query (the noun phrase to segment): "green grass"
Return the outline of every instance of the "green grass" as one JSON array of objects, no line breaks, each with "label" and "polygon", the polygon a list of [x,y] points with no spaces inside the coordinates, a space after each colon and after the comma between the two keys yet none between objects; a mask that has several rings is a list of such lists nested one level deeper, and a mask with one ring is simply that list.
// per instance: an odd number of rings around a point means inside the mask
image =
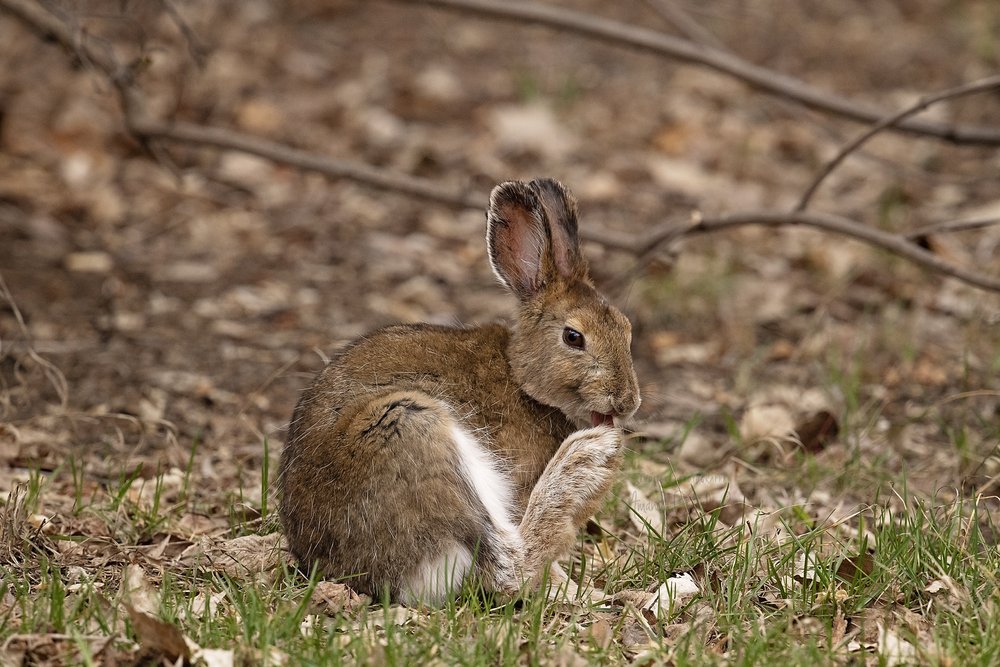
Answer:
[{"label": "green grass", "polygon": [[[714,664],[889,664],[885,634],[912,650],[911,658],[921,664],[991,664],[1000,658],[1000,624],[995,499],[931,494],[911,487],[906,472],[887,455],[867,453],[855,446],[879,416],[852,364],[831,375],[851,404],[838,445],[851,454],[832,460],[799,452],[782,460],[784,468],[760,468],[740,481],[748,506],[767,510],[764,520],[733,521],[723,508],[693,501],[679,515],[668,507],[665,529],[642,534],[630,523],[630,499],[622,485],[611,494],[598,518],[600,529],[581,533],[578,549],[567,565],[573,578],[598,582],[611,597],[604,600],[550,600],[538,592],[512,603],[465,589],[442,608],[408,610],[382,602],[330,614],[311,603],[312,581],[284,562],[261,577],[242,576],[156,548],[181,539],[177,529],[185,515],[214,515],[221,526],[210,538],[218,542],[275,530],[268,465],[240,480],[240,489],[221,490],[199,479],[196,443],[184,467],[143,477],[141,466],[127,466],[96,490],[85,462],[71,460],[53,473],[33,472],[21,490],[21,513],[5,507],[0,640],[17,645],[18,636],[55,637],[64,664],[99,664],[109,650],[134,659],[143,641],[122,605],[121,578],[126,563],[139,562],[159,600],[158,616],[204,648],[232,649],[243,664],[354,664],[529,665],[586,663],[707,665]],[[970,443],[995,443],[999,429],[975,410],[963,408],[945,416],[924,414],[922,423],[937,424],[938,446],[966,460],[978,455]],[[662,476],[641,472],[644,460],[661,458],[701,424],[697,418],[679,426],[676,436],[629,453],[625,474],[656,504],[662,491],[677,494],[691,475],[667,466]],[[667,604],[657,613],[640,608],[652,590],[680,572],[692,572],[701,592]],[[821,490],[858,504],[838,524],[830,520],[830,507],[809,500]],[[801,498],[774,504],[758,500],[757,488],[778,497]],[[243,493],[243,484],[261,491],[256,501]],[[102,654],[101,636],[114,638]]]}]

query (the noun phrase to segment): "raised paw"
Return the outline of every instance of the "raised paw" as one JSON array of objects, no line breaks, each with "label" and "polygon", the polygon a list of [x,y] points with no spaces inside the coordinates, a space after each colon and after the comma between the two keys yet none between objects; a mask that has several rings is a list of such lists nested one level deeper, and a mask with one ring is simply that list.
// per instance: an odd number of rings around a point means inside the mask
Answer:
[{"label": "raised paw", "polygon": [[598,508],[621,466],[623,443],[622,432],[611,426],[599,426],[572,433],[562,444],[532,491],[521,526],[528,554],[526,559],[529,569],[538,567],[540,563],[558,558],[571,547],[577,531]]},{"label": "raised paw", "polygon": [[601,467],[612,467],[616,469],[620,467],[623,444],[623,439],[621,430],[613,426],[607,425],[598,426],[577,431],[567,437],[555,458],[581,465],[589,464]]},{"label": "raised paw", "polygon": [[571,516],[573,522],[579,524],[595,511],[620,468],[622,461],[623,438],[620,430],[610,426],[599,426],[574,432],[566,439],[535,489],[541,491]]}]

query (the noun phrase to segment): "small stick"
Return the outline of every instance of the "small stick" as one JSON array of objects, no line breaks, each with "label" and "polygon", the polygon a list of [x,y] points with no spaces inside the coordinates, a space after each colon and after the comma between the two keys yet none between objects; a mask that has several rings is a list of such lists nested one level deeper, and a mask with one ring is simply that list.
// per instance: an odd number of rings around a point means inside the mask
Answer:
[{"label": "small stick", "polygon": [[933,223],[920,227],[906,234],[905,238],[911,241],[916,241],[931,235],[953,233],[966,231],[980,229],[1000,224],[1000,218],[996,217],[984,217],[982,218],[974,218]]},{"label": "small stick", "polygon": [[[808,107],[864,123],[876,123],[885,116],[885,111],[854,100],[820,90],[797,78],[755,65],[733,54],[654,30],[548,4],[515,0],[396,0],[414,4],[424,4],[522,23],[532,23],[655,54],[659,56],[702,65],[743,81],[753,87],[774,95],[794,100]],[[957,144],[1000,145],[1000,128],[963,125],[950,125],[912,119],[905,119],[893,126],[894,130],[917,135],[931,136]]]},{"label": "small stick", "polygon": [[964,84],[927,96],[923,96],[915,103],[882,119],[870,128],[845,145],[840,150],[824,167],[806,190],[794,210],[799,211],[805,210],[814,193],[825,179],[844,159],[877,134],[887,129],[897,126],[905,119],[941,101],[1000,88],[1000,74]]},{"label": "small stick", "polygon": [[[35,31],[53,36],[67,47],[80,53],[109,78],[119,93],[128,131],[140,140],[157,139],[245,152],[304,170],[316,171],[332,178],[345,178],[385,190],[396,191],[454,207],[482,210],[488,205],[485,194],[447,188],[432,181],[349,160],[335,159],[225,129],[180,122],[165,122],[151,118],[129,68],[121,67],[110,53],[99,51],[58,18],[31,0],[0,0],[0,9],[6,9]],[[656,250],[682,237],[725,230],[743,225],[806,226],[856,239],[898,255],[926,269],[950,276],[985,290],[1000,292],[1000,279],[947,262],[904,237],[879,230],[842,216],[802,211],[783,212],[764,210],[705,217],[696,214],[687,224],[667,223],[641,238],[629,238],[594,230],[580,234],[584,239],[637,255],[642,263]],[[512,2],[503,6],[489,0],[415,0],[440,5],[483,8],[484,12],[509,18],[526,12],[538,22],[546,23],[565,17],[566,10],[524,2]],[[569,11],[578,20],[589,21],[590,29],[577,28],[586,34],[610,23],[618,29],[642,30]],[[985,79],[961,87],[966,93],[992,85]],[[708,53],[720,53],[679,40],[695,49]],[[949,91],[925,99],[928,105]],[[644,32],[665,39],[676,39],[651,31]],[[893,127],[904,127],[901,120]],[[628,41],[620,35],[618,41]]]}]

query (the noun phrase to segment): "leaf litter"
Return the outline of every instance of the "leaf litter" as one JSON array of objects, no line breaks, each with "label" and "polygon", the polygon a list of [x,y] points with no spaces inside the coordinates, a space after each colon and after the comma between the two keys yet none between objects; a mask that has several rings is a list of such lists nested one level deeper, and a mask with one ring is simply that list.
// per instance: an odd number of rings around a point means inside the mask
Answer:
[{"label": "leaf litter", "polygon": [[[122,141],[113,99],[95,92],[90,73],[15,26],[5,26],[3,142],[0,158],[0,260],[5,285],[0,313],[0,493],[8,498],[0,518],[0,559],[17,580],[4,579],[5,661],[49,664],[140,655],[230,665],[232,649],[194,643],[194,617],[237,618],[232,592],[298,582],[305,635],[319,636],[346,618],[346,644],[374,628],[371,643],[387,642],[387,633],[432,628],[436,612],[395,606],[386,613],[343,583],[296,580],[273,516],[273,466],[296,393],[339,344],[390,320],[485,321],[507,312],[506,296],[492,288],[479,232],[481,218],[340,182],[331,183],[248,156],[170,149],[184,171],[178,181]],[[841,661],[854,651],[893,665],[933,658],[939,640],[925,625],[941,608],[988,620],[988,586],[965,583],[956,567],[994,548],[991,451],[995,449],[997,298],[894,264],[865,248],[804,230],[748,230],[686,241],[631,285],[625,301],[637,326],[635,356],[645,391],[626,479],[568,564],[572,584],[588,591],[592,574],[604,595],[557,595],[548,608],[551,634],[567,636],[577,622],[597,653],[569,647],[557,659],[662,660],[682,644],[731,660],[761,626],[747,617],[782,611],[797,622],[803,640],[826,634]],[[203,71],[186,61],[182,36],[159,24],[143,84],[167,109],[388,166],[478,188],[514,174],[556,174],[581,195],[583,225],[626,231],[650,230],[668,215],[791,200],[832,145],[808,120],[779,110],[728,81],[682,65],[670,71],[635,54],[608,55],[556,34],[531,53],[543,66],[523,70],[523,46],[460,17],[440,18],[454,29],[432,64],[422,49],[440,33],[412,9],[348,9],[305,1],[299,8],[336,37],[303,45],[300,20],[272,15],[265,31],[249,3],[218,20],[219,8],[182,5],[195,31],[219,37]],[[909,139],[886,135],[833,179],[816,205],[850,212],[882,210],[885,225],[923,222],[924,206],[943,216],[989,215],[998,200],[989,157],[923,143],[918,165]],[[789,5],[776,23],[747,32],[757,15],[713,22],[724,38],[780,32],[760,56],[816,63],[821,77],[885,93],[881,52],[862,53],[883,8],[853,25],[857,45],[847,50],[816,36],[844,31],[834,5],[815,16]],[[914,66],[921,85],[966,77],[963,43],[925,8],[895,16],[892,56],[902,77]],[[886,535],[925,511],[935,520],[906,534],[928,536],[957,516],[959,552],[928,565],[893,555],[920,572],[893,571]],[[122,605],[120,623],[79,620],[77,640],[50,624],[30,625],[19,601],[58,589],[42,563],[59,568],[67,609]],[[997,229],[928,240],[935,252],[997,272]],[[607,285],[631,268],[628,258],[588,244],[598,284]],[[165,615],[163,579],[182,586],[191,617]],[[252,663],[292,661],[276,646],[239,646]],[[108,20],[92,28],[110,39],[125,29]],[[551,74],[568,61],[582,64],[563,82]],[[391,38],[397,56],[388,59],[373,46]],[[991,114],[984,102],[971,101],[964,114]],[[266,438],[272,478],[262,481]],[[938,503],[918,510],[912,496]],[[745,612],[730,622],[727,603]],[[862,602],[851,583],[868,585]]]}]

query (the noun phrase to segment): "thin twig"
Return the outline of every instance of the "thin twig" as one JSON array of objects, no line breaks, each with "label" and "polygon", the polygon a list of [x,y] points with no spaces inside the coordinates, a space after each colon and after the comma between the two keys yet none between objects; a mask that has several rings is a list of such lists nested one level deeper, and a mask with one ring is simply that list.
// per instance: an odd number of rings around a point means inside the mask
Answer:
[{"label": "thin twig", "polygon": [[191,57],[199,68],[204,67],[206,60],[208,50],[195,32],[188,24],[183,17],[170,0],[160,0],[161,6],[178,29],[182,34],[188,47],[188,51]]},{"label": "thin twig", "polygon": [[[429,180],[386,170],[358,162],[330,158],[224,129],[179,122],[171,123],[154,120],[147,115],[142,98],[132,80],[120,74],[121,69],[111,56],[92,57],[94,50],[86,40],[77,41],[73,33],[63,22],[41,10],[47,16],[39,18],[39,11],[25,11],[24,6],[38,10],[38,6],[26,0],[0,0],[0,7],[11,11],[30,27],[55,37],[68,47],[82,50],[115,84],[120,91],[127,129],[139,138],[164,140],[245,152],[301,169],[315,171],[333,178],[345,178],[383,189],[402,192],[450,206],[483,210],[489,201],[485,195],[449,189]],[[657,250],[681,237],[724,230],[746,225],[807,226],[857,239],[895,254],[927,269],[947,275],[983,289],[1000,292],[1000,280],[947,262],[901,236],[888,233],[837,215],[797,211],[752,211],[704,218],[695,216],[688,224],[668,223],[640,239],[597,231],[581,234],[585,239],[634,254],[644,260]],[[469,4],[474,0],[426,0],[440,4]],[[483,4],[493,8],[493,3],[477,0],[476,4]],[[526,3],[516,3],[522,10]]]},{"label": "thin twig", "polygon": [[817,175],[802,196],[795,209],[797,211],[805,210],[813,195],[822,183],[844,159],[877,134],[898,124],[907,118],[918,113],[939,102],[964,96],[996,89],[1000,89],[1000,75],[995,75],[986,78],[964,84],[930,95],[921,97],[917,102],[895,113],[888,115],[870,128],[842,147]]},{"label": "thin twig", "polygon": [[446,187],[430,180],[390,171],[355,161],[331,158],[225,129],[181,122],[167,123],[147,119],[132,123],[131,129],[143,136],[153,139],[167,139],[180,143],[207,146],[249,153],[279,163],[323,174],[332,178],[346,178],[384,190],[400,192],[452,206],[485,209],[488,203],[488,197]]},{"label": "thin twig", "polygon": [[[1000,292],[1000,279],[952,264],[901,236],[870,227],[848,218],[831,214],[802,211],[771,211],[763,210],[728,214],[703,218],[685,229],[684,236],[712,233],[747,225],[782,226],[799,226],[810,227],[859,240],[897,255],[927,269],[950,276],[983,289]],[[630,248],[630,253],[649,252],[676,237],[666,228],[653,234],[648,240]]]},{"label": "thin twig", "polygon": [[1000,225],[1000,217],[988,217],[953,220],[929,224],[918,228],[906,234],[905,238],[912,242],[934,235],[962,232]]},{"label": "thin twig", "polygon": [[709,31],[702,26],[685,12],[674,0],[645,0],[649,5],[669,22],[680,33],[692,41],[723,51],[728,51],[724,44],[720,41]]},{"label": "thin twig", "polygon": [[[0,275],[0,300],[6,302],[15,319],[19,330],[24,338],[25,350],[30,358],[42,368],[44,374],[59,398],[61,408],[65,409],[68,403],[69,393],[69,387],[65,376],[57,366],[38,354],[33,345],[30,331],[14,298],[2,275]],[[3,347],[2,339],[0,342],[0,353],[2,353]]]},{"label": "thin twig", "polygon": [[[602,41],[653,53],[657,55],[705,66],[733,77],[763,91],[800,102],[806,106],[864,123],[876,123],[886,116],[885,111],[867,104],[822,91],[794,77],[755,65],[732,54],[653,30],[547,4],[512,0],[401,0],[410,4],[425,4],[523,23],[533,23],[586,36]],[[893,130],[917,135],[932,136],[958,144],[1000,145],[1000,128],[963,125],[952,125],[912,119],[906,119],[893,126]]]}]

